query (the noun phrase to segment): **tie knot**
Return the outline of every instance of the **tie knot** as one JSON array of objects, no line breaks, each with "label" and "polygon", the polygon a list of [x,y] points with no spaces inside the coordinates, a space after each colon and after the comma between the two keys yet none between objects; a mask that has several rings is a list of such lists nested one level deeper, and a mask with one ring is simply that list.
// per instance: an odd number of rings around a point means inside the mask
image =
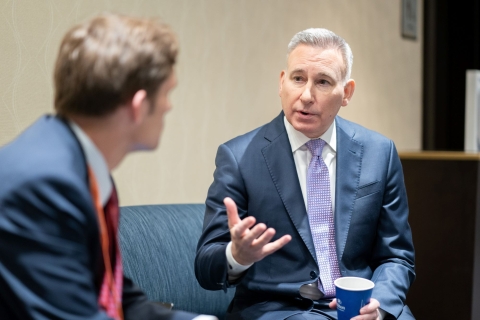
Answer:
[{"label": "tie knot", "polygon": [[315,140],[310,140],[305,144],[312,154],[314,156],[321,156],[321,154],[326,142],[324,140],[320,139],[313,139]]}]

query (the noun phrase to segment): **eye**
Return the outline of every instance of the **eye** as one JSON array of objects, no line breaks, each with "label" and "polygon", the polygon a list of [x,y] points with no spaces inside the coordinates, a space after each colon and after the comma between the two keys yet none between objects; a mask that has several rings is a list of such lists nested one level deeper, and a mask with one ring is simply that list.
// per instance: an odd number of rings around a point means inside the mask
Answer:
[{"label": "eye", "polygon": [[294,76],[293,79],[295,82],[301,82],[303,80],[302,77],[298,76]]},{"label": "eye", "polygon": [[328,80],[322,79],[318,81],[318,84],[323,85],[321,86],[327,85],[331,84],[330,83]]}]

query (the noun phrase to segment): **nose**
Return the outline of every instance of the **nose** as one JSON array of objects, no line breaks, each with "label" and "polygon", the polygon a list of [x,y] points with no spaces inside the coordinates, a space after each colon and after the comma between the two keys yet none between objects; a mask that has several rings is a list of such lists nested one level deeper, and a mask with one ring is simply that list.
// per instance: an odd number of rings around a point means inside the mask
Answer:
[{"label": "nose", "polygon": [[311,84],[309,83],[308,82],[305,86],[303,91],[300,97],[300,101],[301,100],[303,104],[307,105],[311,103],[313,101],[312,88]]},{"label": "nose", "polygon": [[169,112],[172,108],[173,107],[171,102],[172,101],[168,100],[166,106],[166,112]]}]

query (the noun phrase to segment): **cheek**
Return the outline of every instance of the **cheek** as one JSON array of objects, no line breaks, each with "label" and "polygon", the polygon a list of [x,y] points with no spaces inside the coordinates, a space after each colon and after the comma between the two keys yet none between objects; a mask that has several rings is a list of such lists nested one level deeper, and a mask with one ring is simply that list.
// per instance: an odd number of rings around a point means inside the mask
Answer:
[{"label": "cheek", "polygon": [[289,93],[284,93],[282,97],[282,105],[286,108],[290,110],[292,109],[294,104],[295,104],[296,99],[295,99],[293,94]]},{"label": "cheek", "polygon": [[164,101],[161,101],[163,102],[157,104],[157,119],[162,120],[166,112],[168,112],[170,108],[169,107],[168,102]]},{"label": "cheek", "polygon": [[325,104],[323,105],[327,106],[330,111],[336,113],[340,108],[342,104],[343,100],[343,96],[339,95],[335,95],[327,98],[324,100]]}]

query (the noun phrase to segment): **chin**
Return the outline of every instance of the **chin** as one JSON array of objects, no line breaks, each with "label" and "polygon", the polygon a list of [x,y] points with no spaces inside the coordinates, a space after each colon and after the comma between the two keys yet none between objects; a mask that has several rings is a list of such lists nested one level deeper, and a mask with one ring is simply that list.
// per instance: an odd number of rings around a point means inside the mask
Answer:
[{"label": "chin", "polygon": [[295,123],[292,125],[294,128],[294,129],[302,133],[308,137],[309,137],[312,135],[312,131],[314,131],[311,127],[310,125],[306,125],[301,123]]},{"label": "chin", "polygon": [[151,151],[157,148],[158,144],[158,140],[155,144],[142,143],[138,143],[134,145],[131,151]]}]

